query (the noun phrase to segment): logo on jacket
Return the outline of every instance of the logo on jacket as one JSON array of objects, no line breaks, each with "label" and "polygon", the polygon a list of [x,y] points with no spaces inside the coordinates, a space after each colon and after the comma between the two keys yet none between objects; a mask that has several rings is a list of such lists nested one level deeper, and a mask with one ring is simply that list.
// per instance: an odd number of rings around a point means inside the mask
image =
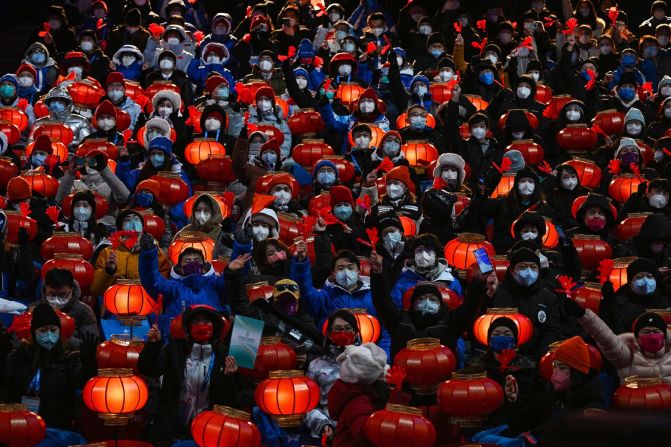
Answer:
[{"label": "logo on jacket", "polygon": [[545,322],[547,318],[546,314],[544,310],[540,310],[537,315],[538,320],[540,323],[544,323]]}]

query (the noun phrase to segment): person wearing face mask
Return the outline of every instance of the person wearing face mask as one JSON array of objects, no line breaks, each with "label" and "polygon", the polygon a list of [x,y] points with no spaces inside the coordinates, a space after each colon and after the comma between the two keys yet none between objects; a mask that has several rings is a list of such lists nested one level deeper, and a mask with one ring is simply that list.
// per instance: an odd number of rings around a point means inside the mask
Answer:
[{"label": "person wearing face mask", "polygon": [[290,155],[290,151],[292,147],[292,135],[281,107],[276,104],[274,90],[268,86],[263,86],[256,91],[253,105],[250,105],[248,110],[249,116],[247,123],[275,126],[284,136],[284,140],[280,142],[280,159],[285,161]]},{"label": "person wearing face mask", "polygon": [[[216,103],[205,106],[200,116],[200,124],[201,134],[195,134],[193,138],[206,138],[215,140],[227,147],[234,147],[235,143],[235,136],[230,132],[235,130],[230,128],[232,125],[237,127],[240,123],[238,121],[241,117],[239,112],[236,113],[231,107],[223,107]],[[229,116],[227,109],[233,114],[233,123],[229,123]]]},{"label": "person wearing face mask", "polygon": [[17,92],[19,97],[27,100],[30,105],[34,105],[38,98],[38,90],[36,86],[38,78],[37,70],[32,64],[23,63],[18,68],[15,74],[16,74],[18,82],[18,87]]},{"label": "person wearing face mask", "polygon": [[538,212],[532,211],[525,211],[516,221],[512,228],[516,242],[521,240],[538,242],[540,244],[546,232],[546,225],[544,216]]},{"label": "person wearing face mask", "polygon": [[[339,250],[333,258],[331,265],[331,276],[324,284],[322,289],[315,288],[313,284],[311,263],[307,256],[307,244],[301,240],[297,245],[297,249],[291,263],[291,279],[297,283],[300,289],[301,303],[305,311],[315,319],[317,327],[321,327],[331,313],[339,309],[348,308],[360,308],[374,316],[378,316],[372,300],[368,277],[360,275],[360,261],[354,253],[348,250]],[[388,352],[390,348],[390,336],[387,330],[383,329],[381,336],[376,344]]]},{"label": "person wearing face mask", "polygon": [[153,96],[152,101],[153,110],[152,117],[160,117],[171,123],[177,133],[180,122],[183,126],[183,116],[180,108],[182,101],[179,93],[168,90],[161,90]]},{"label": "person wearing face mask", "polygon": [[[230,53],[235,45],[237,44],[238,40],[235,36],[231,34],[232,26],[232,19],[229,13],[222,12],[218,12],[212,19],[211,33],[205,36],[198,47],[196,56],[200,56],[201,49],[211,42],[222,44],[225,46]],[[234,67],[236,62],[229,59],[229,61]]]},{"label": "person wearing face mask", "polygon": [[23,170],[31,170],[39,168],[43,168],[45,173],[59,179],[63,176],[63,169],[59,166],[59,162],[53,155],[53,150],[50,137],[46,135],[40,135],[34,142],[33,148],[28,159],[25,162],[22,167]]},{"label": "person wearing face mask", "polygon": [[659,47],[659,43],[656,38],[648,35],[640,38],[639,43],[639,49],[642,59],[638,68],[648,82],[652,82],[653,88],[656,93],[656,87],[663,76],[671,72],[671,60],[666,51]]},{"label": "person wearing face mask", "polygon": [[239,221],[235,236],[232,258],[237,257],[239,254],[251,252],[253,247],[266,239],[279,239],[279,219],[276,212],[266,207],[275,201],[275,197],[270,195],[254,194],[253,200],[251,205],[244,215],[241,224]]},{"label": "person wearing face mask", "polygon": [[[367,256],[370,252],[370,247],[360,242],[368,240],[363,223],[363,220],[355,207],[351,189],[345,186],[337,185],[330,189],[329,193],[332,212],[338,222],[329,224],[323,227],[318,227],[319,231],[315,243],[324,243],[325,246],[331,246],[331,244],[337,249],[347,249],[352,251],[359,256]],[[320,238],[324,238],[323,242]]]},{"label": "person wearing face mask", "polygon": [[82,388],[88,379],[96,375],[97,365],[95,355],[99,338],[92,334],[87,334],[80,348],[71,348],[62,340],[60,318],[49,304],[43,303],[33,309],[30,324],[30,339],[19,344],[7,357],[2,385],[4,393],[3,402],[10,403],[19,403],[30,398],[35,408],[29,408],[40,414],[46,424],[55,429],[72,430],[77,414],[78,402],[77,389]]},{"label": "person wearing face mask", "polygon": [[[237,94],[230,86],[225,78],[215,73],[210,73],[205,83],[205,89],[202,96],[196,99],[195,103],[197,107],[204,107],[203,112],[219,111],[225,117],[225,121],[221,122],[220,129],[224,131],[219,133],[217,139],[225,144],[226,148],[235,146],[235,137],[239,135],[244,123],[240,105],[237,100]],[[203,114],[201,114],[201,130],[205,129],[205,124],[203,121]]]},{"label": "person wearing face mask", "polygon": [[19,87],[19,82],[17,77],[14,74],[8,73],[0,76],[0,110],[7,107],[14,108],[18,108],[26,114],[28,118],[28,128],[25,132],[30,133],[30,129],[34,129],[34,124],[37,123],[33,107],[31,104],[19,105],[20,98],[18,93]]},{"label": "person wearing face mask", "polygon": [[[625,61],[625,66],[630,68],[626,70],[621,67],[614,73],[613,80],[609,83],[608,87],[614,90],[615,94],[601,99],[597,109],[604,110],[615,108],[619,111],[625,113],[630,107],[635,107],[641,110],[644,106],[640,100],[636,89],[644,82],[644,77],[636,67],[637,60],[635,52],[627,51],[621,56],[621,60]],[[633,63],[630,59],[634,59]]]},{"label": "person wearing face mask", "polygon": [[671,215],[671,207],[669,207],[669,195],[671,191],[671,183],[665,178],[659,178],[651,180],[649,184],[640,188],[640,189],[632,194],[622,207],[619,214],[620,218],[625,218],[628,214],[635,213],[646,212],[659,213],[667,215]]},{"label": "person wearing face mask", "polygon": [[179,312],[182,321],[180,337],[169,336],[166,344],[162,338],[170,333],[167,327],[165,332],[154,324],[150,330],[138,360],[138,369],[143,375],[157,379],[162,376],[157,405],[157,417],[147,429],[146,436],[153,446],[168,447],[175,441],[189,438],[189,426],[194,417],[203,411],[218,405],[234,406],[237,400],[242,381],[237,372],[238,366],[233,356],[228,355],[228,348],[224,341],[224,319],[217,309],[206,305],[192,305]]},{"label": "person wearing face mask", "polygon": [[[134,245],[129,248],[124,244],[119,244],[116,248],[109,245],[101,249],[94,263],[94,276],[90,290],[95,295],[103,294],[107,288],[114,284],[117,279],[140,279],[139,265],[140,255],[140,237],[144,227],[142,215],[137,211],[129,209],[121,210],[116,219],[116,231],[137,233],[137,239]],[[171,269],[170,261],[162,250],[158,250],[158,262],[160,274],[164,277],[169,277]]]},{"label": "person wearing face mask", "polygon": [[269,181],[265,184],[265,188],[257,192],[274,196],[276,200],[268,207],[278,212],[289,214],[296,218],[302,218],[304,215],[297,199],[298,191],[296,178],[295,180],[291,174],[284,172],[269,175]]},{"label": "person wearing face mask", "polygon": [[497,29],[489,35],[495,37],[490,41],[499,47],[501,52],[499,57],[503,60],[509,56],[513,49],[517,47],[517,42],[514,37],[515,29],[509,20],[499,22]]},{"label": "person wearing face mask", "polygon": [[117,129],[117,110],[109,100],[103,100],[94,113],[93,120],[96,125],[94,131],[86,137],[85,141],[88,139],[104,139],[113,144],[123,145],[123,136]]},{"label": "person wearing face mask", "polygon": [[216,254],[222,250],[221,246],[223,237],[221,224],[223,220],[221,207],[216,199],[211,195],[206,193],[201,193],[195,201],[193,206],[192,213],[189,219],[189,224],[182,228],[175,236],[177,238],[182,233],[192,231],[197,231],[205,233],[215,242],[214,253]]},{"label": "person wearing face mask", "polygon": [[415,62],[413,66],[417,72],[424,72],[435,67],[438,60],[442,57],[446,55],[446,44],[444,36],[439,32],[432,32],[423,42],[422,52],[416,56]]},{"label": "person wearing face mask", "polygon": [[671,123],[671,100],[668,99],[671,97],[671,76],[665,75],[659,82],[656,94],[650,97],[645,102],[644,116],[651,122],[647,129],[647,133],[650,138],[657,140],[664,138],[666,130]]},{"label": "person wearing face mask", "polygon": [[394,130],[392,131],[386,132],[380,140],[378,147],[370,155],[372,163],[368,162],[369,169],[361,175],[367,175],[371,170],[376,169],[383,160],[387,157],[396,166],[403,165],[408,167],[408,163],[401,148],[404,139],[399,132]]},{"label": "person wearing face mask", "polygon": [[86,190],[76,192],[72,200],[71,208],[68,213],[69,217],[69,222],[71,230],[79,234],[92,242],[97,245],[101,238],[97,235],[98,231],[96,223],[95,209],[96,209],[95,197],[91,191]]},{"label": "person wearing face mask", "polygon": [[[619,161],[620,172],[631,173],[636,169],[643,170],[643,162],[641,154],[641,150],[636,140],[629,137],[621,137],[616,148],[613,155],[613,160]],[[602,182],[607,185],[614,175],[610,172],[602,177]]]},{"label": "person wearing face mask", "polygon": [[[130,129],[134,129],[142,112],[142,108],[126,94],[125,80],[123,74],[119,72],[110,72],[106,79],[107,98],[114,106],[127,113],[130,117]],[[120,143],[120,139],[119,141],[114,141],[115,144]]]},{"label": "person wearing face mask", "polygon": [[650,9],[650,17],[642,22],[638,27],[638,35],[653,35],[656,29],[661,25],[669,25],[671,22],[671,18],[667,17],[667,3],[662,0],[652,2]]},{"label": "person wearing face mask", "polygon": [[55,60],[50,55],[49,51],[45,45],[39,42],[34,42],[26,49],[22,63],[33,66],[37,72],[35,80],[35,86],[39,93],[45,93],[54,85],[58,77],[59,73]]},{"label": "person wearing face mask", "polygon": [[576,18],[579,25],[587,25],[592,31],[593,29],[594,36],[598,38],[603,32],[606,27],[605,21],[596,15],[596,10],[592,2],[588,0],[582,0],[577,3],[572,15]]},{"label": "person wearing face mask", "polygon": [[597,41],[597,45],[599,49],[598,62],[599,70],[603,73],[605,73],[617,70],[620,64],[620,55],[617,50],[617,46],[611,36],[607,34],[600,36]]},{"label": "person wearing face mask", "polygon": [[313,184],[313,195],[318,195],[336,185],[340,184],[338,172],[337,168],[334,162],[330,160],[321,160],[316,163],[312,170]]},{"label": "person wearing face mask", "polygon": [[[40,20],[40,23],[45,22],[49,24],[50,28],[49,32],[41,37],[39,33],[44,30],[41,25],[37,27],[30,38],[29,42],[40,42],[47,46],[51,54],[64,53],[69,51],[73,51],[79,45],[73,27],[69,25],[68,16],[65,10],[62,6],[50,5],[46,7],[46,20]],[[39,11],[40,16],[45,11]]]},{"label": "person wearing face mask", "polygon": [[[132,45],[138,48],[142,53],[145,49],[151,33],[142,25],[145,23],[160,22],[160,18],[153,13],[149,4],[142,6],[132,5],[127,8],[124,17],[121,21],[120,25],[112,30],[109,34],[108,45],[106,49],[108,54],[113,55],[124,45]],[[147,16],[143,19],[144,13]]]},{"label": "person wearing face mask", "polygon": [[642,140],[646,139],[646,134],[645,119],[643,115],[639,109],[633,107],[629,109],[624,118],[624,135],[635,139]]},{"label": "person wearing face mask", "polygon": [[432,234],[420,234],[414,238],[408,248],[412,258],[406,265],[398,280],[391,288],[391,298],[399,308],[403,308],[403,297],[406,291],[423,281],[428,281],[449,288],[460,296],[464,294],[459,280],[453,276],[446,260],[442,257],[443,247],[436,236]]},{"label": "person wearing face mask", "polygon": [[451,153],[443,153],[438,159],[433,171],[434,183],[434,187],[438,187],[448,192],[460,192],[464,187],[464,181],[466,176],[465,167],[466,165],[464,159],[459,155]]},{"label": "person wearing face mask", "polygon": [[175,54],[174,69],[186,73],[194,55],[185,49],[190,45],[185,30],[183,26],[176,24],[170,24],[165,27],[163,34],[159,40],[152,38],[149,39],[143,52],[145,59],[156,68],[162,68],[160,64],[161,54],[166,50],[170,50]]},{"label": "person wearing face mask", "polygon": [[[176,53],[169,49],[159,50],[157,52],[156,64],[153,71],[149,72],[143,82],[143,87],[146,88],[157,81],[163,82],[167,81],[179,87],[181,100],[187,106],[193,104],[194,92],[192,84],[185,72],[178,63],[178,57]],[[145,62],[154,59],[147,59],[147,55],[145,51]]]},{"label": "person wearing face mask", "polygon": [[617,244],[612,234],[612,230],[616,222],[616,212],[609,199],[601,194],[589,193],[584,201],[578,209],[575,215],[578,226],[566,232],[572,236],[575,234],[599,235],[601,239],[609,243],[614,248]]},{"label": "person wearing face mask", "polygon": [[350,161],[353,163],[358,173],[360,173],[364,178],[372,169],[372,155],[379,148],[371,147],[372,133],[371,127],[365,123],[355,124],[351,131],[353,145],[345,156]]},{"label": "person wearing face mask", "polygon": [[511,109],[507,111],[505,118],[499,121],[504,125],[500,130],[502,136],[501,141],[502,145],[510,147],[506,154],[511,150],[516,150],[519,144],[525,144],[525,141],[535,144],[543,150],[545,160],[548,160],[552,165],[552,161],[558,157],[549,150],[552,146],[546,144],[545,140],[535,132],[538,128],[537,124],[529,121],[534,117],[529,112],[523,109]]},{"label": "person wearing face mask", "polygon": [[38,119],[33,122],[35,128],[43,124],[63,124],[70,128],[73,132],[74,136],[70,147],[75,148],[91,133],[90,123],[86,118],[79,114],[74,112],[74,106],[70,95],[67,89],[63,86],[52,88],[44,99],[44,103],[49,110],[49,115]]},{"label": "person wearing face mask", "polygon": [[113,55],[112,60],[116,67],[116,71],[121,72],[124,78],[133,81],[141,81],[142,69],[144,62],[144,55],[137,46],[127,44],[118,49]]},{"label": "person wearing face mask", "polygon": [[229,85],[235,85],[235,81],[232,74],[226,67],[230,58],[230,54],[228,48],[223,44],[214,42],[211,42],[203,47],[201,59],[195,58],[192,59],[186,71],[187,75],[193,84],[195,84],[198,91],[202,90],[208,77],[212,73],[216,73],[225,78]]},{"label": "person wearing face mask", "polygon": [[[286,54],[291,46],[298,48],[301,41],[306,38],[311,40],[314,36],[313,31],[302,24],[303,15],[296,4],[288,3],[283,7],[278,16],[278,25],[274,31],[270,34],[270,41],[278,54]],[[304,24],[309,26],[309,22]]]},{"label": "person wearing face mask", "polygon": [[289,59],[282,62],[282,69],[286,83],[288,93],[298,108],[302,109],[307,108],[319,109],[319,101],[316,99],[312,81],[314,70],[310,73],[305,68],[301,66],[293,68]]},{"label": "person wearing face mask", "polygon": [[[530,76],[525,74],[519,77],[511,89],[505,89],[500,91],[489,104],[487,108],[487,112],[490,116],[499,117],[507,111],[511,109],[525,109],[532,113],[537,117],[539,121],[543,118],[544,105],[535,99],[536,91],[536,81]],[[499,120],[493,120],[495,127]]]},{"label": "person wearing face mask", "polygon": [[657,26],[655,32],[655,36],[658,42],[661,49],[668,50],[669,48],[669,44],[671,41],[671,24],[662,24]]},{"label": "person wearing face mask", "polygon": [[287,88],[285,79],[281,68],[275,68],[276,55],[277,54],[270,50],[262,50],[259,54],[257,63],[252,66],[250,73],[243,77],[243,82],[246,83],[256,81],[262,81],[270,86],[275,95],[279,96],[283,94]]},{"label": "person wearing face mask", "polygon": [[576,170],[573,166],[566,164],[562,164],[557,167],[556,176],[548,176],[543,183],[544,190],[546,190],[548,206],[555,211],[554,218],[559,225],[564,229],[568,229],[576,227],[577,223],[571,212],[571,206],[576,198],[588,194],[588,190],[580,184],[578,174]]},{"label": "person wearing face mask", "polygon": [[415,183],[410,175],[410,169],[406,166],[396,166],[384,175],[384,179],[386,186],[386,193],[379,198],[375,180],[377,172],[373,170],[366,179],[360,195],[367,195],[371,197],[371,203],[374,204],[366,218],[366,227],[377,226],[377,219],[381,216],[390,212],[394,212],[401,216],[405,216],[417,222],[421,216],[421,208],[417,200],[416,192],[417,188]]},{"label": "person wearing face mask", "polygon": [[352,128],[357,124],[362,123],[368,123],[375,124],[385,132],[390,130],[390,123],[388,118],[380,109],[380,101],[378,96],[374,89],[370,87],[363,91],[356,102],[351,108],[354,111],[350,114],[342,115],[336,114],[331,103],[327,102],[321,106],[320,110],[327,125],[339,132],[345,132]]},{"label": "person wearing face mask", "polygon": [[[110,59],[102,50],[98,44],[98,37],[95,31],[94,32],[95,25],[90,28],[86,27],[78,33],[79,44],[79,48],[87,57],[90,63],[90,67],[88,72],[89,76],[95,79],[100,83],[104,83],[106,77],[110,69]],[[105,35],[107,34],[107,29],[101,33]]]}]

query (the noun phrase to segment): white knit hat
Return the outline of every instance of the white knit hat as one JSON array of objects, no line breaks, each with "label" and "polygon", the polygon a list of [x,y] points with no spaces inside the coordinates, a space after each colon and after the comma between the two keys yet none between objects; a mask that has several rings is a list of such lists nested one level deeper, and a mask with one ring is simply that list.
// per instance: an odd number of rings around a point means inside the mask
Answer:
[{"label": "white knit hat", "polygon": [[374,343],[367,343],[360,346],[352,345],[348,346],[343,353],[339,355],[336,359],[340,366],[340,379],[347,383],[360,384],[371,384],[384,377],[386,370],[387,357],[386,352]]},{"label": "white knit hat", "polygon": [[624,137],[620,139],[620,141],[618,147],[615,152],[614,157],[615,158],[617,158],[621,150],[626,147],[635,147],[638,151],[640,154],[640,148],[635,140],[631,138],[627,137]]}]

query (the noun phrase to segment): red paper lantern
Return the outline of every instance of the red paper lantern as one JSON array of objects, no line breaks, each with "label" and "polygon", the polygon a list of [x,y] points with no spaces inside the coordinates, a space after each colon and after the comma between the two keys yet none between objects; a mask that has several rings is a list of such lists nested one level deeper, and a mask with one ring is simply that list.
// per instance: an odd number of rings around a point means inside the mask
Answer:
[{"label": "red paper lantern", "polygon": [[586,282],[583,286],[576,289],[571,292],[571,298],[585,309],[589,309],[598,315],[601,301],[602,299],[601,288],[600,284],[591,282]]},{"label": "red paper lantern", "polygon": [[103,441],[87,444],[82,444],[77,447],[153,447],[153,445],[149,443],[135,440],[117,440],[111,441]]},{"label": "red paper lantern", "polygon": [[404,153],[407,160],[410,166],[427,166],[439,157],[439,153],[436,147],[432,144],[425,140],[414,140],[402,145],[401,149]]},{"label": "red paper lantern", "polygon": [[486,110],[489,104],[488,102],[481,97],[477,95],[473,95],[467,94],[463,96],[470,101],[475,107],[477,111],[482,111]]},{"label": "red paper lantern", "polygon": [[71,144],[74,138],[74,133],[72,129],[64,124],[56,123],[45,123],[35,128],[33,134],[33,139],[35,140],[42,135],[47,135],[52,141],[57,141],[61,142],[67,146]]},{"label": "red paper lantern", "polygon": [[303,220],[292,214],[278,212],[277,214],[279,222],[279,240],[288,245],[293,244],[296,238],[297,238],[303,234]]},{"label": "red paper lantern", "polygon": [[[407,111],[399,115],[396,121],[396,129],[402,129],[410,126],[410,122],[407,115]],[[426,117],[426,126],[432,129],[436,128],[436,120],[433,115],[429,113]]]},{"label": "red paper lantern", "polygon": [[504,172],[497,186],[490,196],[492,198],[497,198],[502,197],[508,194],[512,189],[514,185],[515,177],[516,173],[512,173]]},{"label": "red paper lantern", "polygon": [[199,177],[206,181],[218,182],[224,184],[228,184],[236,178],[232,168],[232,160],[229,156],[221,154],[216,155],[211,155],[195,166],[196,171]]},{"label": "red paper lantern", "polygon": [[99,413],[99,417],[105,421],[105,425],[125,425],[132,418],[133,413],[143,408],[147,402],[148,394],[147,385],[141,377],[133,375],[132,369],[124,369],[104,368],[98,370],[98,376],[91,379],[85,384],[82,394],[83,401],[90,410]]},{"label": "red paper lantern", "polygon": [[484,236],[474,233],[459,233],[456,238],[448,242],[445,246],[444,252],[446,260],[459,271],[460,276],[465,277],[465,273],[469,266],[476,262],[474,251],[480,248],[484,248],[491,259],[495,254],[494,248],[490,243],[485,240]]},{"label": "red paper lantern", "polygon": [[[51,143],[52,155],[58,158],[59,162],[64,162],[68,159],[69,151],[66,145],[59,141],[52,141]],[[34,149],[35,141],[34,141],[25,146],[25,153],[26,159],[30,157]]]},{"label": "red paper lantern", "polygon": [[194,442],[200,447],[259,447],[261,444],[261,436],[259,431],[256,427],[250,420],[250,414],[228,407],[219,405],[215,405],[212,411],[204,411],[199,414],[194,419],[191,426],[191,432]]},{"label": "red paper lantern", "polygon": [[158,202],[168,206],[173,206],[185,201],[189,195],[189,188],[180,175],[162,171],[151,177],[152,180],[156,180],[159,184],[159,191]]},{"label": "red paper lantern", "polygon": [[146,96],[139,82],[132,81],[130,80],[124,79],[125,89],[125,94],[131,99],[137,103],[136,99],[140,96]]},{"label": "red paper lantern", "polygon": [[544,117],[554,120],[558,119],[561,111],[565,105],[569,102],[575,100],[569,95],[554,95],[550,100],[548,104],[543,113]]},{"label": "red paper lantern", "polygon": [[10,157],[0,156],[0,186],[3,191],[5,190],[9,180],[17,175],[19,171],[17,166]]},{"label": "red paper lantern", "polygon": [[624,242],[630,240],[638,235],[645,220],[651,213],[630,213],[627,217],[618,224],[615,229],[615,235],[619,241]]},{"label": "red paper lantern", "polygon": [[564,129],[560,130],[556,138],[557,144],[563,149],[570,153],[589,151],[591,151],[597,148],[598,138],[598,134],[585,124],[568,124]]},{"label": "red paper lantern", "polygon": [[609,185],[608,192],[609,196],[618,203],[623,204],[628,200],[632,193],[637,192],[640,184],[647,181],[643,175],[635,174],[622,173],[617,176],[614,176]]},{"label": "red paper lantern", "polygon": [[315,217],[319,217],[324,211],[331,212],[332,208],[330,202],[330,195],[328,191],[324,191],[318,195],[312,197],[308,204],[308,214]]},{"label": "red paper lantern", "polygon": [[74,318],[63,312],[59,310],[55,310],[55,312],[59,318],[61,327],[60,328],[60,332],[62,340],[67,340],[74,334],[75,326],[75,322]]},{"label": "red paper lantern", "polygon": [[218,192],[212,191],[201,191],[188,198],[184,205],[184,212],[188,219],[191,217],[196,200],[203,194],[208,194],[212,196],[219,206],[221,211],[222,216],[225,218],[230,214],[230,208],[228,204],[224,201],[222,196]]},{"label": "red paper lantern", "polygon": [[0,132],[4,133],[7,139],[8,146],[13,146],[19,139],[21,135],[21,132],[18,127],[14,124],[7,121],[0,121]]},{"label": "red paper lantern", "polygon": [[338,174],[338,178],[341,183],[346,184],[350,183],[354,178],[356,174],[356,169],[353,163],[346,159],[342,156],[332,155],[325,155],[322,159],[330,160],[336,165],[336,169]]},{"label": "red paper lantern", "polygon": [[547,85],[543,84],[537,84],[536,89],[535,99],[545,105],[548,105],[551,100],[552,100],[553,94],[552,90]]},{"label": "red paper lantern", "polygon": [[499,318],[506,317],[514,321],[518,330],[518,335],[517,346],[521,346],[530,340],[533,334],[533,325],[530,319],[523,314],[519,313],[517,308],[489,308],[485,314],[478,317],[474,323],[473,329],[473,333],[477,341],[481,344],[487,346],[489,341],[488,338],[488,331],[494,321]]},{"label": "red paper lantern", "polygon": [[7,217],[7,231],[6,235],[7,241],[11,244],[16,244],[18,241],[18,232],[20,228],[25,228],[29,236],[29,240],[33,240],[36,236],[38,230],[37,225],[37,221],[27,216],[22,216],[19,211],[5,210],[5,213]]},{"label": "red paper lantern", "polygon": [[23,132],[27,130],[29,123],[29,119],[26,113],[21,110],[17,108],[11,107],[0,107],[0,120],[8,122],[17,126],[20,131]]},{"label": "red paper lantern", "polygon": [[42,441],[46,434],[46,425],[42,418],[36,413],[29,411],[27,405],[19,404],[0,404],[0,438],[3,444],[9,447],[33,447]]},{"label": "red paper lantern", "polygon": [[469,196],[463,193],[456,193],[457,200],[454,204],[454,208],[455,216],[459,216],[469,205],[471,200]]},{"label": "red paper lantern", "polygon": [[365,89],[361,86],[355,83],[340,82],[335,96],[347,107],[353,106],[358,100],[361,95]]},{"label": "red paper lantern", "polygon": [[281,341],[281,337],[273,337],[262,337],[258,352],[257,353],[253,369],[240,368],[240,373],[245,376],[257,380],[266,379],[271,371],[280,370],[290,370],[296,368],[296,354],[293,348]]},{"label": "red paper lantern", "polygon": [[163,219],[153,214],[153,211],[147,210],[140,213],[142,215],[144,223],[143,228],[145,232],[146,232],[159,241],[162,238],[165,232],[165,223]]},{"label": "red paper lantern", "polygon": [[298,370],[281,370],[269,372],[269,377],[258,385],[255,392],[255,402],[262,411],[272,416],[280,427],[290,427],[300,425],[305,414],[315,408],[319,402],[320,394],[319,386],[312,380],[304,376],[303,372]]},{"label": "red paper lantern", "polygon": [[415,221],[409,217],[400,215],[398,217],[402,225],[405,237],[417,236],[417,226]]},{"label": "red paper lantern", "polygon": [[93,151],[99,151],[106,155],[108,159],[117,160],[119,153],[118,147],[114,144],[103,138],[90,138],[82,142],[78,147],[76,151],[76,157],[86,157]]},{"label": "red paper lantern", "polygon": [[306,168],[310,169],[320,160],[325,156],[334,155],[334,152],[331,146],[327,144],[321,139],[305,139],[293,148],[292,153],[292,157],[295,162]]},{"label": "red paper lantern", "polygon": [[576,157],[564,163],[573,167],[577,171],[577,175],[580,183],[583,187],[594,189],[598,188],[600,186],[602,175],[601,169],[592,161]]},{"label": "red paper lantern", "polygon": [[627,267],[634,261],[639,258],[635,257],[624,257],[622,258],[618,258],[613,260],[613,269],[609,277],[610,282],[613,284],[613,289],[617,292],[620,287],[628,283],[627,272]]},{"label": "red paper lantern", "polygon": [[31,187],[31,191],[36,192],[47,198],[54,198],[58,190],[59,184],[58,180],[40,170],[41,171],[25,171],[21,173],[21,177],[28,181],[28,182]]},{"label": "red paper lantern", "polygon": [[624,131],[624,123],[625,113],[619,112],[615,109],[609,109],[598,112],[592,120],[592,126],[597,125],[608,135],[621,135]]},{"label": "red paper lantern", "polygon": [[453,374],[452,378],[440,385],[437,394],[437,401],[442,411],[455,418],[456,422],[463,427],[471,427],[480,426],[488,414],[498,409],[503,404],[503,390],[497,382],[488,378],[484,372],[477,372],[465,369]]},{"label": "red paper lantern", "polygon": [[[525,109],[523,109],[526,118],[530,125],[533,130],[537,129],[539,124],[538,119],[534,114]],[[507,120],[509,116],[509,111],[500,116],[498,123],[500,128],[504,128],[506,126]]]},{"label": "red paper lantern", "polygon": [[197,138],[192,143],[188,144],[185,150],[184,155],[187,162],[194,166],[214,155],[214,156],[225,155],[226,151],[225,146],[214,139],[206,138]]},{"label": "red paper lantern", "polygon": [[624,384],[619,387],[615,392],[613,396],[613,405],[617,408],[632,410],[661,411],[667,411],[671,410],[671,385],[663,381],[662,378],[652,377],[631,376],[624,379]]},{"label": "red paper lantern", "polygon": [[246,294],[251,304],[258,299],[264,299],[268,300],[272,298],[274,286],[265,281],[253,283],[246,285]]},{"label": "red paper lantern", "polygon": [[526,164],[529,165],[534,165],[539,163],[544,160],[544,152],[543,148],[532,140],[516,140],[506,147],[505,151],[507,152],[511,150],[517,150],[521,152]]},{"label": "red paper lantern", "polygon": [[60,268],[70,270],[73,274],[74,278],[82,289],[84,289],[90,286],[93,280],[94,270],[92,265],[87,261],[83,259],[81,255],[73,254],[69,254],[55,253],[52,259],[48,260],[41,269],[43,282],[48,271],[55,268]]},{"label": "red paper lantern", "polygon": [[366,435],[369,441],[376,447],[384,447],[394,445],[401,445],[409,447],[430,447],[434,445],[436,438],[436,431],[432,423],[422,415],[422,409],[395,404],[387,404],[385,409],[377,411],[370,416],[366,423]]},{"label": "red paper lantern", "polygon": [[44,101],[44,96],[36,102],[33,107],[33,109],[36,118],[41,118],[50,116],[50,112]]},{"label": "red paper lantern", "polygon": [[[365,124],[370,128],[371,132],[371,140],[368,147],[378,147],[382,139],[386,132],[375,124],[369,123]],[[354,146],[355,142],[353,136],[353,127],[348,134],[348,141],[350,146]]]},{"label": "red paper lantern", "polygon": [[325,124],[320,113],[313,109],[307,108],[299,111],[290,116],[287,120],[287,123],[292,134],[299,136],[315,134],[324,130]]},{"label": "red paper lantern", "polygon": [[576,235],[571,239],[574,245],[581,262],[582,269],[587,272],[594,271],[602,260],[612,257],[612,247],[606,242],[600,239],[599,235]]},{"label": "red paper lantern", "polygon": [[[108,213],[109,209],[109,205],[106,199],[102,196],[96,192],[93,192],[95,205],[95,219],[100,219]],[[67,196],[66,196],[62,203],[62,209],[65,215],[72,219],[72,201],[76,193],[73,193]]]},{"label": "red paper lantern", "polygon": [[132,369],[134,373],[138,374],[137,365],[140,353],[144,346],[144,342],[139,339],[132,339],[119,335],[112,335],[110,339],[99,344],[96,353],[97,364],[99,368],[125,368]]},{"label": "red paper lantern", "polygon": [[178,259],[181,252],[188,247],[191,247],[199,250],[203,253],[205,260],[209,262],[212,260],[214,249],[214,241],[205,233],[194,231],[181,231],[175,238],[168,248],[168,257],[174,265],[178,264]]},{"label": "red paper lantern", "polygon": [[[180,95],[181,91],[179,87],[169,81],[154,81],[151,85],[147,86],[144,90],[145,95],[151,100],[158,92],[166,90],[174,92]],[[147,105],[151,105],[151,101],[149,101]]]},{"label": "red paper lantern", "polygon": [[89,240],[77,233],[71,232],[54,232],[52,236],[42,243],[40,247],[40,254],[43,259],[47,260],[53,258],[55,253],[76,254],[81,255],[83,259],[90,259],[93,253],[93,245]]},{"label": "red paper lantern", "polygon": [[113,314],[118,316],[120,320],[129,325],[141,319],[135,317],[143,317],[155,311],[157,307],[156,303],[147,293],[139,280],[129,279],[117,279],[116,283],[108,288],[103,295],[103,301],[106,309]]},{"label": "red paper lantern", "polygon": [[456,357],[448,347],[442,346],[438,338],[417,338],[407,342],[406,348],[398,352],[394,358],[393,366],[400,366],[405,369],[406,381],[417,394],[433,394],[441,382],[448,379],[456,368],[457,362]]},{"label": "red paper lantern", "polygon": [[67,89],[72,99],[74,105],[86,107],[90,109],[94,109],[99,104],[102,97],[105,96],[105,92],[100,85],[98,85],[86,79],[69,84]]},{"label": "red paper lantern", "polygon": [[441,104],[450,100],[452,96],[452,85],[448,82],[432,82],[429,89],[433,100],[436,104]]},{"label": "red paper lantern", "polygon": [[[443,302],[448,308],[449,310],[453,310],[460,306],[463,302],[462,298],[453,290],[445,286],[440,283],[433,283],[437,288],[441,294],[441,298]],[[402,299],[404,309],[409,310],[411,302],[411,298],[416,286],[413,286],[404,292]],[[359,272],[365,276],[369,276],[367,273]]]}]

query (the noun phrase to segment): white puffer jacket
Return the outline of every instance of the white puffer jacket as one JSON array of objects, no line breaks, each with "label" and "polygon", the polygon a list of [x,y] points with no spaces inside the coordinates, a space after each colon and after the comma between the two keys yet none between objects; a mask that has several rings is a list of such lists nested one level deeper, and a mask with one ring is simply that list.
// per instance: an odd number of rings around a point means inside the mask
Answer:
[{"label": "white puffer jacket", "polygon": [[667,330],[667,338],[664,348],[653,355],[643,353],[639,346],[633,333],[624,333],[616,336],[607,325],[595,314],[588,309],[585,314],[579,321],[583,328],[593,337],[604,356],[617,368],[620,379],[635,375],[645,377],[660,377],[667,383],[671,384],[671,338]]}]

